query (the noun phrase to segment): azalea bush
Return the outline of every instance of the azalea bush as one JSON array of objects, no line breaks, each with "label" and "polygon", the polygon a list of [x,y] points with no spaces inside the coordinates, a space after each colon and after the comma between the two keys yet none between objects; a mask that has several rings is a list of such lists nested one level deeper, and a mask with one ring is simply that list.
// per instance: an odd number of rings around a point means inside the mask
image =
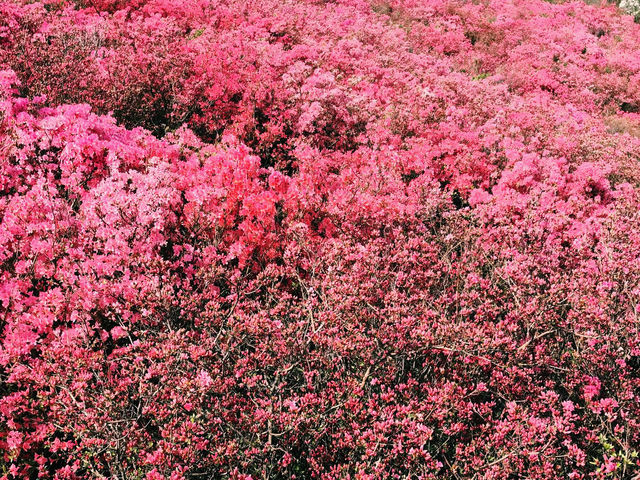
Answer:
[{"label": "azalea bush", "polygon": [[0,479],[390,479],[633,479],[640,470],[640,25],[613,5],[558,1],[364,0],[138,0],[2,0],[0,10]]}]

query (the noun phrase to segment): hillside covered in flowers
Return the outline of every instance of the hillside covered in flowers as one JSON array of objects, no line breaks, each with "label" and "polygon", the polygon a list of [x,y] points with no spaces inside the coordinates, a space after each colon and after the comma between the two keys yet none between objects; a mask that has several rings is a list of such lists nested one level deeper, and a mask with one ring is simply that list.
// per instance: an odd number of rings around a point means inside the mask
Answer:
[{"label": "hillside covered in flowers", "polygon": [[640,25],[614,5],[531,0],[0,0],[0,479],[234,480],[519,479],[634,479],[640,467]]}]

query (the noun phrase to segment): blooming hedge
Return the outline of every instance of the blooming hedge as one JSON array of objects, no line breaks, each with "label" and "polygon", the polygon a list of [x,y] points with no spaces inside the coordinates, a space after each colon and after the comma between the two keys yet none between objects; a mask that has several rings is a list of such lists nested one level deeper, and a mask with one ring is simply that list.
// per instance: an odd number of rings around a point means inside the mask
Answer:
[{"label": "blooming hedge", "polygon": [[1,0],[0,11],[0,478],[5,479],[387,479],[630,479],[640,473],[640,38],[640,26],[613,6],[538,0],[135,0]]}]

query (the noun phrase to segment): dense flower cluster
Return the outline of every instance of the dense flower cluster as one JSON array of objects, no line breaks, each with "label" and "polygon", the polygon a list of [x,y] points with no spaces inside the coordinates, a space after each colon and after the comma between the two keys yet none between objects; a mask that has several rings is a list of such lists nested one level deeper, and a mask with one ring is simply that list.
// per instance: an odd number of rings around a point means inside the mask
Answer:
[{"label": "dense flower cluster", "polygon": [[613,6],[544,0],[0,0],[0,478],[5,479],[362,479],[631,479],[640,471],[640,26]]}]

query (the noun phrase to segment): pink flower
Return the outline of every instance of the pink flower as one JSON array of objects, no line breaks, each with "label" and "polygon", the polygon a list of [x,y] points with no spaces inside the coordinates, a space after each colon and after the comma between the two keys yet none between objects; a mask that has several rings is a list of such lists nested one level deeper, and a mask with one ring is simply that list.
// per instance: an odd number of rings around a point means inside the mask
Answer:
[{"label": "pink flower", "polygon": [[475,189],[470,192],[469,198],[469,204],[473,207],[485,203],[490,202],[491,196],[487,191],[480,189]]},{"label": "pink flower", "polygon": [[111,329],[110,333],[113,339],[116,340],[127,336],[128,334],[126,330],[122,327],[120,326],[116,326]]},{"label": "pink flower", "polygon": [[7,445],[10,450],[18,450],[21,448],[23,440],[23,433],[18,431],[13,430],[8,433],[7,440]]},{"label": "pink flower", "polygon": [[165,478],[162,474],[161,475],[155,467],[154,469],[147,473],[145,478],[148,480],[164,480]]}]

